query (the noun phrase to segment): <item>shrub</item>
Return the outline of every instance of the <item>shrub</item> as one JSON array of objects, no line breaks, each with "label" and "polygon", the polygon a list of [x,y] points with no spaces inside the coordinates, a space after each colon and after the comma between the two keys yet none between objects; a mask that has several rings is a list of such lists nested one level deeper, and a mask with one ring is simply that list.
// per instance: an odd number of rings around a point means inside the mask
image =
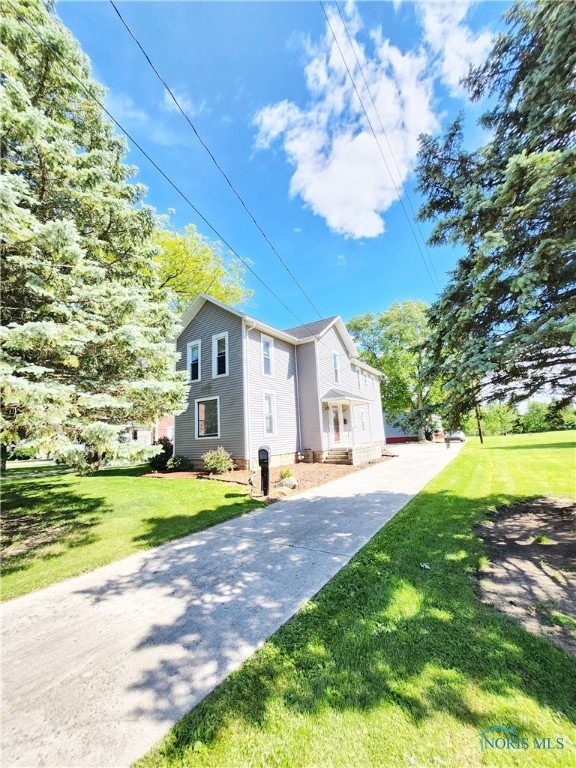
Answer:
[{"label": "shrub", "polygon": [[161,446],[162,450],[158,453],[150,458],[149,463],[152,469],[156,471],[166,471],[168,462],[171,458],[173,454],[173,443],[169,438],[163,437],[157,441],[156,445]]},{"label": "shrub", "polygon": [[206,452],[202,457],[205,470],[212,474],[221,474],[232,470],[234,466],[231,456],[221,445],[215,450]]},{"label": "shrub", "polygon": [[293,471],[289,468],[284,468],[280,470],[279,476],[281,480],[286,479],[293,476]]},{"label": "shrub", "polygon": [[35,458],[37,451],[36,447],[24,444],[20,444],[15,447],[10,454],[9,457],[10,460],[27,460]]},{"label": "shrub", "polygon": [[192,461],[188,458],[181,455],[177,455],[169,459],[168,459],[166,467],[168,471],[188,471],[192,469],[193,465]]}]

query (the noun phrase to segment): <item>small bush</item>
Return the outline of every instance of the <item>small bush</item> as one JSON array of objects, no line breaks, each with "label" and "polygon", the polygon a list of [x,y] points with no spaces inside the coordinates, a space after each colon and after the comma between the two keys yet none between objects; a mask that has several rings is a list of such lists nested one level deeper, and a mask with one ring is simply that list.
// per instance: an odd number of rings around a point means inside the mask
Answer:
[{"label": "small bush", "polygon": [[220,445],[216,450],[206,452],[202,457],[205,470],[211,474],[222,474],[233,469],[234,465],[230,454]]},{"label": "small bush", "polygon": [[281,480],[286,479],[293,476],[293,471],[289,468],[284,468],[280,470],[279,476]]},{"label": "small bush", "polygon": [[32,446],[21,444],[15,447],[10,454],[9,457],[10,460],[27,460],[31,459],[36,458],[37,448]]},{"label": "small bush", "polygon": [[163,437],[157,441],[156,445],[162,446],[162,450],[158,453],[150,458],[149,463],[152,469],[156,471],[166,471],[168,462],[171,458],[173,454],[173,443],[169,438]]},{"label": "small bush", "polygon": [[193,464],[191,460],[184,456],[180,455],[176,455],[167,461],[167,467],[166,467],[168,471],[189,471],[193,468]]}]

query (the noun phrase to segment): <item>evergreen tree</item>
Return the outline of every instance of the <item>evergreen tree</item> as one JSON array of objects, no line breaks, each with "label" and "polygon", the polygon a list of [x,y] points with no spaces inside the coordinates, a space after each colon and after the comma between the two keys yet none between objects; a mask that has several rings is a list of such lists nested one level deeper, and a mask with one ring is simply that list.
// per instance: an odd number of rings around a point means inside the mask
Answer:
[{"label": "evergreen tree", "polygon": [[186,389],[181,374],[174,372],[175,354],[170,340],[176,335],[177,318],[169,306],[169,294],[161,289],[154,265],[153,211],[142,203],[143,187],[128,182],[134,170],[124,164],[125,147],[93,97],[103,100],[103,90],[91,79],[88,62],[67,30],[40,0],[3,0],[0,18],[1,60],[0,106],[2,174],[0,178],[1,256],[3,278],[2,447],[27,437],[53,451],[83,444],[83,456],[96,465],[122,448],[117,436],[131,422],[150,424],[159,416],[183,409]]},{"label": "evergreen tree", "polygon": [[463,148],[462,118],[458,118],[442,138],[422,137],[418,171],[419,187],[427,199],[419,212],[422,219],[437,221],[430,243],[452,243],[464,246],[466,252],[431,312],[431,350],[437,367],[443,373],[449,398],[456,413],[466,413],[481,400],[507,398],[518,402],[549,384],[565,403],[576,391],[574,368],[576,361],[576,102],[576,28],[573,3],[539,1],[531,4],[517,2],[506,16],[507,30],[496,39],[486,63],[471,72],[466,82],[472,100],[488,96],[492,105],[480,122],[492,133],[488,144],[470,153]]}]

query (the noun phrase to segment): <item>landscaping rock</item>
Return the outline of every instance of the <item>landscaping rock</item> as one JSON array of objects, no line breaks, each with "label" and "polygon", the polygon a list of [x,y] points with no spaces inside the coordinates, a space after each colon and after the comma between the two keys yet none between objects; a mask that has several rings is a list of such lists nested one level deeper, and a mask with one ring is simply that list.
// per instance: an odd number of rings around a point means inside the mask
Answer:
[{"label": "landscaping rock", "polygon": [[293,476],[292,476],[281,479],[277,484],[277,487],[283,487],[288,488],[292,490],[296,490],[299,484],[297,479]]}]

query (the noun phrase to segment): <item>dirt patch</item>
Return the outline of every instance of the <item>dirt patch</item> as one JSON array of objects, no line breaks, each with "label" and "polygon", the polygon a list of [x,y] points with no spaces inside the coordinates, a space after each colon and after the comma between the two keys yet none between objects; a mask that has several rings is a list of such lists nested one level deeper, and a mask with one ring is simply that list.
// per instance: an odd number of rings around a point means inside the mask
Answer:
[{"label": "dirt patch", "polygon": [[[313,463],[300,463],[288,466],[298,482],[298,492],[314,488],[341,477],[365,468],[370,465],[389,460],[396,454],[387,451],[388,455],[359,466]],[[162,479],[194,478],[215,480],[221,482],[243,485],[250,489],[248,481],[252,473],[248,470],[235,470],[220,476],[215,475],[209,476],[203,473],[191,472],[151,473],[148,477],[152,475]],[[286,489],[276,488],[276,484],[280,481],[280,472],[284,467],[272,467],[270,471],[270,494],[265,500],[272,502],[284,497],[291,492]],[[260,476],[258,471],[254,479],[255,484],[253,494],[255,498],[261,497],[260,490]]]},{"label": "dirt patch", "polygon": [[572,499],[545,498],[498,509],[492,519],[478,528],[494,552],[491,562],[479,574],[480,599],[519,621],[525,628],[548,638],[567,651],[576,655],[576,505]]}]

